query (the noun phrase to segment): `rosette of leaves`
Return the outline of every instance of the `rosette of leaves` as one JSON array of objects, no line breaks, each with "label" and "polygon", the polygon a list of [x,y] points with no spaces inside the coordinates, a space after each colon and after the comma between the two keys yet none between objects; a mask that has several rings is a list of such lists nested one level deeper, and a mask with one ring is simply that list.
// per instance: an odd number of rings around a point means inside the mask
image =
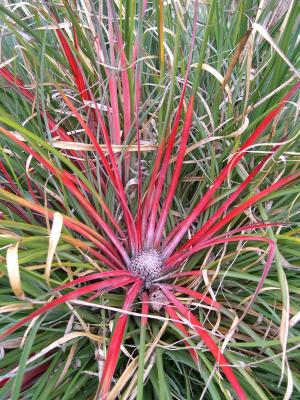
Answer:
[{"label": "rosette of leaves", "polygon": [[257,398],[269,399],[299,391],[299,373],[296,368],[297,351],[292,344],[300,337],[295,326],[299,313],[295,265],[299,260],[297,219],[299,204],[299,157],[297,151],[296,97],[298,90],[296,24],[298,5],[294,1],[275,24],[268,24],[272,2],[262,11],[257,1],[238,2],[235,8],[227,1],[220,3],[142,1],[72,2],[45,2],[7,3],[0,5],[2,34],[1,53],[0,169],[2,320],[1,398],[60,399],[78,398],[121,399],[197,399]]}]

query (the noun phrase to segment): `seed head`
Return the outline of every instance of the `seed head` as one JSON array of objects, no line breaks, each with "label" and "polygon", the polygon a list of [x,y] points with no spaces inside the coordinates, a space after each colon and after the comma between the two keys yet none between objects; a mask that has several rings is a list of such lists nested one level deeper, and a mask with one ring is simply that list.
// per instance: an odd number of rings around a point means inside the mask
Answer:
[{"label": "seed head", "polygon": [[162,261],[161,254],[155,249],[151,249],[147,250],[144,250],[138,253],[136,256],[132,258],[128,268],[133,274],[139,277],[144,280],[146,288],[150,288],[153,281],[161,276]]}]

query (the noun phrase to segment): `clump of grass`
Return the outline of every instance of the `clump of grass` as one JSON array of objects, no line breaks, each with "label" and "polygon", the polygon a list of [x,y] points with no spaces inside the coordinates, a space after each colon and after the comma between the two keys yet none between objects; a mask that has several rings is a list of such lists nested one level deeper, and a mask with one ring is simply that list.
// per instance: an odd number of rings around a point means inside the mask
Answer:
[{"label": "clump of grass", "polygon": [[193,3],[152,1],[116,3],[110,0],[104,4],[92,1],[37,4],[33,2],[0,5],[2,36],[0,133],[1,175],[0,202],[1,215],[2,331],[0,337],[5,353],[0,363],[2,374],[0,397],[41,399],[98,398],[148,399],[195,398],[220,399],[234,396],[239,399],[289,397],[300,389],[296,366],[297,349],[292,346],[299,336],[296,326],[299,314],[296,269],[299,256],[294,244],[298,242],[299,168],[295,99],[300,86],[296,66],[296,17],[299,6],[294,2],[275,24],[268,19],[272,1],[264,11],[256,1],[240,2],[234,10],[230,2]]}]

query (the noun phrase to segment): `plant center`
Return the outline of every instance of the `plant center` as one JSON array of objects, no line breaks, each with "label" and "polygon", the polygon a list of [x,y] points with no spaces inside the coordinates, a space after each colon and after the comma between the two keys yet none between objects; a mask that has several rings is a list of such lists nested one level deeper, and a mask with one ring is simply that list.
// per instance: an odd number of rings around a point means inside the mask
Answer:
[{"label": "plant center", "polygon": [[139,277],[144,280],[146,288],[150,288],[154,280],[161,276],[162,261],[161,254],[157,250],[153,249],[147,249],[149,250],[144,250],[138,253],[136,256],[131,259],[128,269],[135,275]]}]

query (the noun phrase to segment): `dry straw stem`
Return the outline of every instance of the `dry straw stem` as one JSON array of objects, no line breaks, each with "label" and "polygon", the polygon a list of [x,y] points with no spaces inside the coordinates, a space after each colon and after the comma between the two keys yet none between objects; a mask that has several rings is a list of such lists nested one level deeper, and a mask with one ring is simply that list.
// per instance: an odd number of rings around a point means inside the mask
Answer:
[{"label": "dry straw stem", "polygon": [[23,290],[20,275],[20,270],[18,258],[18,253],[19,243],[21,242],[18,242],[8,247],[6,255],[6,264],[9,281],[14,294],[17,298],[21,299],[21,300],[25,298],[25,294]]},{"label": "dry straw stem", "polygon": [[[126,400],[131,396],[135,396],[136,394],[137,373],[135,373],[138,365],[136,362],[138,360],[135,358],[128,367],[129,370],[126,369],[114,386],[109,395],[107,400],[113,400],[117,399],[118,395],[122,389],[124,389],[128,383],[129,379],[131,378],[130,382],[124,393],[124,400]],[[168,319],[165,319],[163,324],[159,331],[148,346],[145,355],[145,366],[151,359],[158,343],[166,330],[168,325]],[[147,378],[147,374],[144,377],[145,381]]]},{"label": "dry straw stem", "polygon": [[267,40],[274,49],[286,63],[291,69],[297,78],[300,79],[300,74],[288,58],[278,46],[274,40],[263,26],[255,22],[252,26],[253,30],[258,32],[262,35],[265,40]]},{"label": "dry straw stem", "polygon": [[53,259],[57,246],[59,242],[63,225],[63,216],[61,213],[55,212],[53,215],[53,220],[50,234],[49,239],[49,245],[46,263],[45,270],[45,275],[46,281],[49,287],[50,287],[50,281],[51,267]]},{"label": "dry straw stem", "polygon": [[224,76],[223,81],[221,85],[221,91],[224,91],[225,88],[235,67],[239,60],[241,54],[244,49],[251,34],[253,28],[250,28],[245,34],[239,43],[234,53],[227,70],[225,75]]},{"label": "dry straw stem", "polygon": [[[44,356],[50,352],[54,349],[58,347],[58,348],[70,341],[81,337],[87,337],[93,341],[97,342],[101,342],[103,341],[103,337],[89,333],[83,332],[72,332],[64,336],[53,342],[49,345],[36,354],[31,357],[27,360],[26,365],[28,365],[39,359]],[[17,367],[10,371],[10,374],[14,374],[18,372],[19,367]]]},{"label": "dry straw stem", "polygon": [[[94,151],[95,151],[95,146],[91,144],[80,143],[72,142],[57,141],[52,144],[56,148],[68,150]],[[114,153],[133,152],[138,152],[138,146],[133,144],[131,145],[111,145],[112,150]],[[140,144],[140,151],[143,152],[156,151],[158,147],[157,145],[147,144]],[[100,144],[99,146],[104,153],[108,153],[108,149],[107,145]]]}]

